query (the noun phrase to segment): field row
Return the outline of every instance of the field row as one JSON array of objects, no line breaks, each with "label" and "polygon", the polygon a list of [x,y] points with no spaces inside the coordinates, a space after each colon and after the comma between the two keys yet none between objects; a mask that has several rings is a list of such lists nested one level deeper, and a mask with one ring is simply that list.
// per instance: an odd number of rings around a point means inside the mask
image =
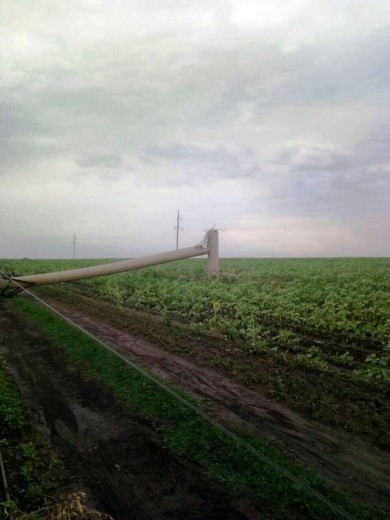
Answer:
[{"label": "field row", "polygon": [[[351,377],[364,382],[382,385],[390,382],[390,259],[322,259],[278,260],[256,259],[222,260],[220,276],[211,282],[207,280],[205,259],[185,261],[114,276],[88,280],[76,284],[79,290],[121,306],[157,314],[167,321],[173,320],[187,323],[196,331],[219,335],[227,340],[240,343],[248,355],[266,354],[320,371],[334,370],[344,377]],[[24,274],[89,265],[98,261],[24,261],[1,261],[4,268],[17,274]]]}]

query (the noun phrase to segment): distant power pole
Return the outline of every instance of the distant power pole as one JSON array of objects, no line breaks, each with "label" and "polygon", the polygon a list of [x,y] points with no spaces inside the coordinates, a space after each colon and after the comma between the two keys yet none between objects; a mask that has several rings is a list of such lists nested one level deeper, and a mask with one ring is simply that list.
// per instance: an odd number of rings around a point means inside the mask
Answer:
[{"label": "distant power pole", "polygon": [[77,234],[73,233],[73,259],[77,258],[76,257],[76,242],[77,240],[76,235]]},{"label": "distant power pole", "polygon": [[177,215],[177,224],[175,228],[176,230],[176,250],[178,250],[179,246],[179,234],[180,230],[184,230],[182,229],[184,228],[180,227],[180,222],[182,219],[180,216],[180,210],[178,210]]}]

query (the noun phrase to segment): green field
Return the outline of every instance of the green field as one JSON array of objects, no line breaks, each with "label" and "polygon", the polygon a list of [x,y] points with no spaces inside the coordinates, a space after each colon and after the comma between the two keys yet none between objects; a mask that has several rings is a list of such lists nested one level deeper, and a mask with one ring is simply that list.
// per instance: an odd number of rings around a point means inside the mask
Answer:
[{"label": "green field", "polygon": [[[116,304],[140,310],[144,310],[182,320],[201,329],[220,333],[230,340],[244,340],[254,351],[272,349],[288,353],[299,359],[306,353],[307,359],[318,360],[318,369],[342,366],[360,369],[362,378],[384,380],[389,377],[385,362],[390,352],[390,259],[347,259],[261,260],[243,259],[239,260],[221,260],[221,275],[210,283],[207,279],[205,261],[193,260],[155,267],[129,273],[79,282],[76,286],[83,287],[89,293]],[[1,261],[2,267],[17,274],[26,274],[65,269],[99,263],[95,261],[24,261]],[[322,351],[321,339],[342,343],[342,350]],[[371,353],[369,362],[364,353]]]},{"label": "green field", "polygon": [[[270,394],[296,407],[344,428],[369,434],[381,445],[388,445],[387,393],[390,380],[390,258],[359,259],[226,259],[221,261],[221,273],[216,279],[209,281],[206,274],[206,260],[189,260],[108,277],[103,277],[65,285],[59,288],[59,292],[77,295],[82,294],[121,307],[160,316],[165,324],[178,323],[186,325],[191,333],[211,338],[210,348],[215,350],[208,363],[230,374],[249,385],[263,385]],[[0,264],[4,270],[18,275],[64,269],[100,263],[96,260],[71,261],[3,260]],[[265,371],[257,368],[265,359],[268,363]]]}]

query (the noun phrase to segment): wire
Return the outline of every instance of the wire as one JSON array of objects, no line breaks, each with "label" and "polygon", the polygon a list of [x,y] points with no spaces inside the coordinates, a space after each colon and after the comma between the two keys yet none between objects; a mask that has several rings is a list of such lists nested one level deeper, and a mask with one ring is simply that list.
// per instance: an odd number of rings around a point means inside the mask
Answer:
[{"label": "wire", "polygon": [[8,502],[11,500],[10,497],[8,485],[6,475],[1,452],[0,450],[0,469],[2,480],[4,491],[6,501]]},{"label": "wire", "polygon": [[[3,487],[4,490],[4,494],[6,502],[11,502],[11,498],[10,496],[9,489],[7,481],[6,474],[2,457],[1,450],[0,451],[0,470]],[[8,516],[9,520],[14,520],[13,514],[9,513],[8,512]],[[5,511],[7,515],[7,511],[5,507]]]},{"label": "wire", "polygon": [[271,467],[305,491],[329,507],[329,509],[338,514],[346,520],[358,520],[350,514],[300,479],[262,453],[257,450],[252,446],[226,427],[221,424],[179,394],[174,390],[162,382],[157,379],[151,374],[126,357],[82,327],[76,323],[39,297],[0,271],[4,276],[17,285],[25,292],[31,296],[72,326],[80,331],[102,346],[107,349],[137,372],[180,402],[186,407],[202,418],[215,428],[223,433],[264,463]]}]

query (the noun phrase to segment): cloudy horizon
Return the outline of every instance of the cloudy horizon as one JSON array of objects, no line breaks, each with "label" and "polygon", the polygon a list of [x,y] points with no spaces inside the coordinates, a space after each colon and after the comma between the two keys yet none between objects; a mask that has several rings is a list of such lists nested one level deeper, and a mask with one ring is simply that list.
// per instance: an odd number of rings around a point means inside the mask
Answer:
[{"label": "cloudy horizon", "polygon": [[2,0],[0,7],[0,216],[1,228],[0,257],[72,257],[74,232],[77,237],[77,257],[129,257],[174,249],[177,209],[182,213],[180,246],[197,244],[208,227],[221,229],[221,256],[232,257],[390,256],[390,196],[390,2],[361,0],[271,1],[264,5],[254,0],[199,0],[195,2],[180,0],[114,0],[108,4],[102,0],[38,1]]}]

